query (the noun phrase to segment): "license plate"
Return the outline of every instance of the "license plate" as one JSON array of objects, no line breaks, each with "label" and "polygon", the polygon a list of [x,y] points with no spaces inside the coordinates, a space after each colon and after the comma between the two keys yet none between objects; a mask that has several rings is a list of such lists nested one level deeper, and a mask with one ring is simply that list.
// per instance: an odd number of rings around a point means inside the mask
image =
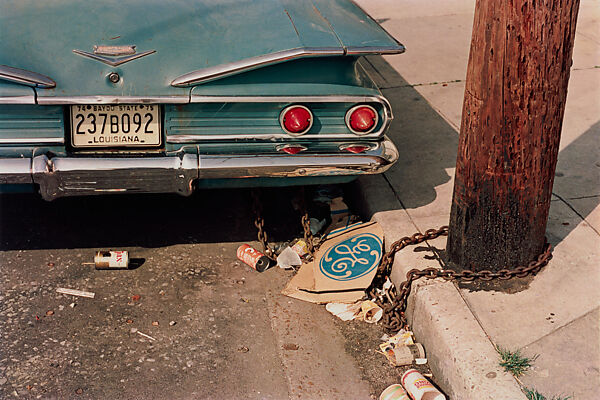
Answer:
[{"label": "license plate", "polygon": [[71,109],[72,147],[142,147],[159,146],[161,142],[160,106],[156,105],[73,105]]}]

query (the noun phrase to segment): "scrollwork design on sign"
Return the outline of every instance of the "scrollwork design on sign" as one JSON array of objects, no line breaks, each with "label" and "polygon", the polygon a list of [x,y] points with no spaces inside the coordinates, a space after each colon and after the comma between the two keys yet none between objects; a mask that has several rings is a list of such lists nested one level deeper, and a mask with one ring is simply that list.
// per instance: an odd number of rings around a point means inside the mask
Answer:
[{"label": "scrollwork design on sign", "polygon": [[320,261],[320,270],[328,277],[335,280],[345,281],[359,278],[373,270],[378,264],[381,258],[382,250],[382,243],[379,237],[372,234],[367,233],[357,235],[347,239],[339,243],[328,250]]}]

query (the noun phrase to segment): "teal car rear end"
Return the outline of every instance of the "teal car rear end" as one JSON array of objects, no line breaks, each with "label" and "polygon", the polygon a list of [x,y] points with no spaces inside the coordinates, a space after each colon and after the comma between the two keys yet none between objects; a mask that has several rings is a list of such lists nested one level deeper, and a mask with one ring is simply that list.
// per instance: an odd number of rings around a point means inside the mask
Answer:
[{"label": "teal car rear end", "polygon": [[[385,135],[393,116],[390,105],[362,67],[361,56],[372,54],[399,54],[405,49],[355,4],[345,0],[233,2],[188,1],[122,3],[106,0],[94,2],[55,1],[47,4],[24,0],[0,4],[0,82],[0,186],[6,191],[38,191],[45,200],[66,196],[113,193],[178,193],[187,196],[200,187],[270,186],[346,182],[362,174],[382,173],[396,161],[399,153]],[[287,129],[288,110],[301,108],[307,117],[306,129],[294,132]],[[357,128],[353,119],[357,110],[370,117],[365,129]]]}]

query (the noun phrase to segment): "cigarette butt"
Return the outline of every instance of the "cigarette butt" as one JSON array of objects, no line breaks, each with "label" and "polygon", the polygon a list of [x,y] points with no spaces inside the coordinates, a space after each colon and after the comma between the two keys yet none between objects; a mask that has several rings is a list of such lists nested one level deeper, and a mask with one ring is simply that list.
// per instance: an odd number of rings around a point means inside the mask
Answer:
[{"label": "cigarette butt", "polygon": [[76,296],[84,297],[89,298],[93,298],[95,297],[95,293],[73,289],[65,288],[57,288],[56,292],[58,293]]}]

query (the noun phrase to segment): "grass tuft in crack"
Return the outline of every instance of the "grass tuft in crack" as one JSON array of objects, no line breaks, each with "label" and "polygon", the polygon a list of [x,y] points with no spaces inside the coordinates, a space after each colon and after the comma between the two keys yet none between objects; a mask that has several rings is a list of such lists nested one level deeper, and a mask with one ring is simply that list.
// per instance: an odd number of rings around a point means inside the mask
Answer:
[{"label": "grass tuft in crack", "polygon": [[[523,388],[524,391],[528,400],[547,400],[547,398],[536,390],[535,389]],[[571,396],[566,397],[560,396],[556,396],[551,399],[552,400],[568,400],[572,398]]]},{"label": "grass tuft in crack", "polygon": [[532,357],[532,358],[521,355],[520,350],[512,351],[507,350],[500,347],[496,346],[496,349],[500,356],[501,360],[499,364],[505,371],[510,373],[517,378],[524,374],[533,364],[537,356]]}]

